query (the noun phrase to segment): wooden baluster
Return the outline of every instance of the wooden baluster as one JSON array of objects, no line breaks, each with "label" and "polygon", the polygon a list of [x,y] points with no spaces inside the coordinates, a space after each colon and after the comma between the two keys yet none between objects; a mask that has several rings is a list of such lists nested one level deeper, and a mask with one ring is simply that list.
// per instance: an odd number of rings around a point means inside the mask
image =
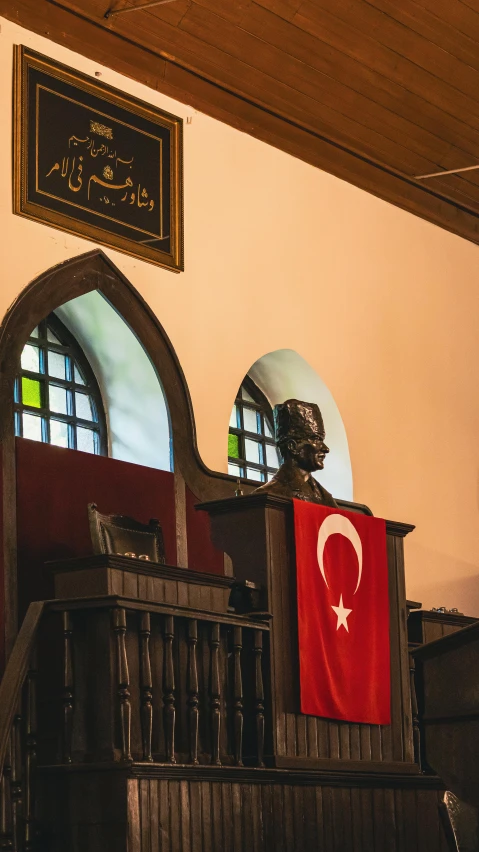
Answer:
[{"label": "wooden baluster", "polygon": [[411,710],[412,712],[412,725],[414,762],[418,764],[420,770],[422,770],[421,737],[417,699],[415,683],[415,661],[412,655],[409,655],[410,673]]},{"label": "wooden baluster", "polygon": [[17,852],[21,849],[20,833],[22,806],[22,758],[21,739],[22,717],[20,711],[20,707],[18,707],[17,712],[14,718],[11,736],[11,790],[12,812],[12,848],[13,852]]},{"label": "wooden baluster", "polygon": [[150,637],[151,633],[150,612],[143,612],[141,615],[140,630],[140,658],[141,680],[141,716],[143,761],[153,762],[152,751],[152,734],[153,712],[152,697],[153,699],[150,651]]},{"label": "wooden baluster", "polygon": [[74,701],[74,693],[72,639],[73,630],[72,623],[72,614],[68,611],[62,612],[63,640],[63,721],[62,752],[63,762],[68,764],[72,762],[72,744]]},{"label": "wooden baluster", "polygon": [[242,631],[242,627],[236,626],[234,629],[233,644],[234,642],[234,747],[235,761],[237,765],[242,766],[243,718],[243,691],[241,661],[241,653],[243,645]]},{"label": "wooden baluster", "polygon": [[221,720],[220,705],[221,707],[220,696],[219,659],[220,633],[220,627],[219,623],[214,623],[212,627],[210,647],[210,696],[211,718],[211,726],[212,748],[211,763],[217,765],[221,765],[220,756],[220,734]]},{"label": "wooden baluster", "polygon": [[175,706],[175,685],[173,651],[174,629],[174,620],[173,616],[165,616],[165,646],[164,669],[164,723],[166,755],[166,760],[171,763],[176,763],[175,750],[175,719],[176,715]]},{"label": "wooden baluster", "polygon": [[27,852],[33,850],[35,843],[35,826],[34,791],[36,759],[37,733],[36,680],[37,674],[36,651],[33,651],[29,672],[27,676],[26,689],[25,745],[24,803],[23,808],[24,830],[24,844],[23,849]]},{"label": "wooden baluster", "polygon": [[188,687],[189,727],[190,762],[195,765],[198,764],[198,739],[199,717],[199,697],[198,682],[197,659],[197,645],[198,641],[197,624],[197,620],[192,619],[188,621]]},{"label": "wooden baluster", "polygon": [[11,745],[9,741],[5,758],[2,778],[0,786],[0,850],[12,850],[13,846],[12,833],[12,818],[11,779],[12,770],[11,763]]},{"label": "wooden baluster", "polygon": [[264,715],[264,691],[262,669],[263,635],[261,630],[254,630],[254,637],[255,667],[255,691],[256,713],[257,751],[258,764],[260,767],[264,766],[264,730],[265,726]]},{"label": "wooden baluster", "polygon": [[122,761],[131,761],[131,718],[130,685],[128,663],[126,649],[126,611],[122,608],[118,608],[114,610],[114,631],[116,635],[117,659],[118,693],[120,708],[121,737]]}]

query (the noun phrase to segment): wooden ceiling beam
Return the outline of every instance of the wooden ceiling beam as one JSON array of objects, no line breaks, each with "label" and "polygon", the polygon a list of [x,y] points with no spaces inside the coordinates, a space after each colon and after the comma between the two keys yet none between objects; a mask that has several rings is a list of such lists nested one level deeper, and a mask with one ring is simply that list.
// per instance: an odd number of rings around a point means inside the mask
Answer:
[{"label": "wooden ceiling beam", "polygon": [[[455,117],[475,130],[479,130],[479,103],[477,99],[477,90],[469,85],[467,94],[451,84],[450,79],[438,76],[440,70],[434,65],[434,74],[429,67],[423,67],[425,63],[420,54],[420,45],[405,45],[403,54],[398,43],[396,51],[390,46],[394,43],[390,34],[382,37],[388,44],[382,44],[374,26],[380,26],[376,20],[371,20],[369,30],[359,13],[368,3],[348,3],[348,0],[335,0],[334,5],[328,0],[306,0],[294,18],[294,24],[314,34],[324,32],[324,28],[328,28],[328,36],[335,44],[372,70],[377,70],[384,76],[414,93],[419,90],[427,93],[428,100],[446,114]],[[443,75],[447,74],[443,66]],[[405,53],[409,49],[413,53]]]},{"label": "wooden ceiling beam", "polygon": [[[437,8],[435,14],[429,9],[420,5],[417,0],[403,0],[399,3],[394,0],[368,0],[374,6],[434,44],[442,50],[479,71],[479,57],[477,49],[477,42],[479,38],[479,18],[477,14],[474,22],[468,21],[468,27],[464,26],[466,32],[462,33],[442,17],[438,17]],[[458,22],[456,13],[453,17],[454,22]]]},{"label": "wooden ceiling beam", "polygon": [[[197,45],[205,43],[213,50],[219,42],[229,59],[237,62],[235,73],[243,94],[251,96],[244,71],[245,57],[254,57],[254,65],[250,71],[259,88],[264,88],[269,77],[268,103],[277,107],[274,101],[280,87],[287,87],[283,95],[289,107],[289,114],[294,117],[293,109],[303,103],[312,125],[317,117],[315,129],[341,143],[345,137],[355,150],[406,175],[425,173],[427,169],[418,169],[412,164],[422,159],[446,169],[470,164],[477,156],[477,137],[462,149],[418,127],[414,119],[422,113],[417,107],[403,118],[375,100],[381,88],[369,86],[367,95],[334,78],[346,57],[332,66],[320,70],[312,66],[321,64],[322,44],[288,23],[274,39],[275,25],[281,24],[281,19],[254,4],[245,12],[240,27],[235,27],[221,16],[202,9],[203,0],[195,0],[179,24],[179,29],[195,37]],[[468,176],[442,188],[447,195],[453,189],[453,195],[460,203],[479,205],[479,177]],[[290,41],[296,34],[306,36],[309,41],[309,50],[296,57]],[[266,12],[267,18],[259,28],[254,26],[261,12]],[[354,80],[358,71],[351,68],[349,81]],[[174,40],[176,34],[168,33]],[[326,125],[333,129],[326,132]],[[176,47],[181,49],[181,40]]]},{"label": "wooden ceiling beam", "polygon": [[[346,141],[340,142],[327,138],[321,133],[234,89],[219,79],[211,79],[191,62],[187,63],[165,50],[152,50],[135,43],[98,20],[94,21],[83,14],[67,10],[62,3],[33,0],[0,0],[0,15],[159,91],[171,96],[320,168],[341,178],[391,203],[479,244],[479,204],[477,211],[413,180],[361,153],[350,149]],[[281,0],[284,6],[291,4],[291,12],[296,0]]]}]

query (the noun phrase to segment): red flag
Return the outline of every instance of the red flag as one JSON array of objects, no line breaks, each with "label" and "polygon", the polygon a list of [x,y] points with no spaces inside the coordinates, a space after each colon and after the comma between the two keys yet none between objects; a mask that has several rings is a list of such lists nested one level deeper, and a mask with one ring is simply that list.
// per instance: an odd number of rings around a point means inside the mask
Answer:
[{"label": "red flag", "polygon": [[302,501],[294,500],[298,613],[301,713],[353,722],[390,724],[390,663],[388,575],[385,520]]}]

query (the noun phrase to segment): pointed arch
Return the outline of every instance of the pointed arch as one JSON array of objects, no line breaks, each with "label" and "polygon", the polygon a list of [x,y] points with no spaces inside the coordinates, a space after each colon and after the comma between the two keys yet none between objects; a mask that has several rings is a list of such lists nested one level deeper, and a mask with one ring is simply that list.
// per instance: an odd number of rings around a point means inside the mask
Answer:
[{"label": "pointed arch", "polygon": [[177,496],[177,525],[180,530],[185,511],[185,483],[199,500],[221,498],[232,494],[231,477],[208,469],[201,460],[197,448],[194,420],[190,396],[184,375],[169,338],[155,315],[131,283],[102,250],[97,249],[70,259],[44,272],[30,283],[19,295],[7,312],[0,327],[0,435],[3,490],[2,518],[5,627],[5,649],[8,656],[17,632],[17,565],[16,561],[17,531],[15,510],[16,494],[15,449],[13,407],[13,385],[22,349],[31,331],[43,318],[66,302],[98,289],[122,317],[141,343],[159,378],[168,404],[173,440],[175,477]]}]

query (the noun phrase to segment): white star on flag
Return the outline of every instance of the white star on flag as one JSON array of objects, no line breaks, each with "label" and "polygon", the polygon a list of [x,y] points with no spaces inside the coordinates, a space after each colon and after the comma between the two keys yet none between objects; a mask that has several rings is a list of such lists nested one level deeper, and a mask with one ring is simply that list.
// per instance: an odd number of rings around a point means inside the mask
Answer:
[{"label": "white star on flag", "polygon": [[336,629],[338,630],[340,626],[344,626],[347,632],[349,632],[347,621],[348,616],[352,611],[352,609],[346,609],[343,604],[342,593],[340,599],[338,606],[330,606],[336,614],[338,620]]}]

